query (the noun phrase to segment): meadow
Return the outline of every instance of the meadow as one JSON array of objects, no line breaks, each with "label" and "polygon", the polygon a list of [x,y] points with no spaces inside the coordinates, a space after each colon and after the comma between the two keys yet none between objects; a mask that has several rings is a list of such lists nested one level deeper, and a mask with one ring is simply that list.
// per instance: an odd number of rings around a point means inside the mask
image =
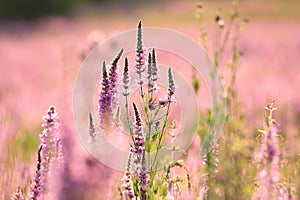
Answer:
[{"label": "meadow", "polygon": [[[300,84],[300,29],[299,14],[300,4],[295,0],[286,1],[270,0],[264,2],[256,1],[241,1],[239,5],[228,1],[205,1],[201,2],[177,0],[148,3],[98,4],[83,7],[70,17],[51,16],[33,20],[9,19],[0,22],[0,67],[1,72],[0,87],[0,124],[2,132],[0,136],[0,199],[70,199],[74,200],[95,199],[123,199],[143,199],[300,199],[299,189],[300,181],[300,146],[300,105],[298,92]],[[199,157],[200,148],[210,125],[215,121],[211,108],[210,97],[204,82],[199,75],[182,67],[181,63],[164,56],[163,52],[157,51],[157,61],[163,64],[167,63],[183,74],[193,88],[200,105],[201,116],[194,141],[183,157],[156,173],[145,172],[149,182],[138,179],[136,173],[130,173],[132,182],[125,182],[128,187],[124,187],[124,173],[110,168],[99,161],[90,154],[82,143],[76,129],[72,104],[74,86],[80,66],[91,50],[99,43],[119,33],[136,28],[140,19],[145,27],[159,27],[172,29],[181,32],[203,45],[213,61],[224,82],[227,111],[224,125],[220,137],[206,157]],[[132,128],[140,126],[138,116],[144,108],[137,106],[136,110],[130,105],[132,116]],[[43,159],[47,153],[43,145],[53,149],[49,161],[49,170]],[[42,136],[56,130],[58,134],[48,143]],[[168,93],[171,99],[173,87],[169,80],[163,93]],[[124,55],[120,62],[119,77],[123,77]],[[165,130],[161,121],[163,132],[170,132],[170,122]],[[133,165],[129,171],[136,172],[138,167]],[[128,192],[130,187],[132,183],[133,196]],[[44,178],[38,178],[39,172],[44,173]],[[45,184],[37,187],[42,179]],[[132,69],[134,61],[129,59]],[[118,55],[118,48],[112,56]],[[102,60],[98,66],[101,72]],[[177,118],[171,111],[171,117]],[[90,131],[94,128],[90,122]],[[98,81],[103,79],[102,73]],[[150,151],[146,145],[145,151]],[[171,104],[171,100],[165,104]]]}]

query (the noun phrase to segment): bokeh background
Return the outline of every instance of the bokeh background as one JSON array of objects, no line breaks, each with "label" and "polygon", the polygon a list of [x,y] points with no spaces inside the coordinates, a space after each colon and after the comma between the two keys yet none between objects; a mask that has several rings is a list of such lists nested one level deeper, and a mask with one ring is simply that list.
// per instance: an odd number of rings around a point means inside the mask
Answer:
[{"label": "bokeh background", "polygon": [[[112,171],[91,157],[85,150],[79,141],[74,127],[72,115],[72,92],[77,73],[84,58],[94,45],[117,33],[135,28],[138,21],[142,19],[144,26],[169,28],[185,34],[199,42],[200,26],[205,26],[212,50],[214,43],[214,38],[217,36],[215,18],[216,13],[221,9],[221,15],[226,15],[230,7],[230,1],[215,0],[211,1],[203,1],[204,18],[200,25],[195,18],[197,2],[188,0],[167,0],[163,1],[131,0],[115,0],[111,1],[91,0],[87,1],[79,0],[50,1],[26,0],[1,0],[0,5],[0,124],[1,129],[0,140],[0,168],[1,198],[7,199],[12,192],[20,185],[26,185],[34,172],[34,162],[39,141],[37,136],[41,131],[41,117],[47,110],[50,105],[55,105],[59,113],[63,135],[69,139],[69,147],[68,159],[72,160],[70,167],[70,184],[65,190],[78,189],[71,194],[78,199],[86,198],[84,192],[89,188],[93,188],[89,195],[98,195],[100,191],[114,184],[116,177]],[[240,41],[240,45],[243,55],[237,73],[237,90],[242,102],[242,108],[241,112],[245,113],[246,122],[251,130],[249,134],[253,134],[262,124],[262,108],[270,97],[275,98],[278,109],[277,118],[280,125],[280,130],[285,133],[287,145],[293,152],[299,152],[300,108],[299,94],[300,80],[300,2],[296,0],[246,0],[242,2],[240,12],[251,21],[242,30]],[[226,83],[229,71],[225,65],[219,69]]]}]

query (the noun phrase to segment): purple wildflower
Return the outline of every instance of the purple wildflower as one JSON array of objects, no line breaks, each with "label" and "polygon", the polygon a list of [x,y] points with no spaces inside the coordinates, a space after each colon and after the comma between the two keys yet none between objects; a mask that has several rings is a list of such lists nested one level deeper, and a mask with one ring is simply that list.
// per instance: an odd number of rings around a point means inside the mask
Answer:
[{"label": "purple wildflower", "polygon": [[124,180],[123,178],[124,184],[122,186],[124,190],[122,193],[123,199],[126,200],[133,200],[135,196],[134,193],[132,179],[131,174],[130,172],[126,172],[125,175]]},{"label": "purple wildflower", "polygon": [[[44,122],[42,126],[44,129],[40,135],[41,145],[38,154],[38,161],[36,175],[30,188],[29,198],[33,200],[37,199],[43,194],[46,187],[48,175],[51,166],[55,166],[55,164],[59,164],[62,160],[62,146],[60,142],[60,138],[58,118],[55,107],[51,106],[46,114],[43,118]],[[56,162],[57,163],[53,163],[53,161]]]},{"label": "purple wildflower", "polygon": [[158,79],[158,70],[156,56],[155,49],[152,49],[152,56],[150,52],[148,58],[148,72],[147,70],[148,77],[147,75],[148,83],[148,89],[149,93],[151,93],[156,90],[157,90],[158,87],[157,86],[155,83]]},{"label": "purple wildflower", "polygon": [[[44,129],[42,133],[41,132],[40,137],[42,148],[41,152],[42,160],[42,166],[44,173],[44,177],[49,171],[50,163],[57,155],[57,145],[59,142],[60,138],[59,129],[58,116],[56,112],[55,106],[51,106],[48,111],[46,115],[42,118],[46,122],[41,125]],[[44,182],[46,181],[45,179]]]},{"label": "purple wildflower", "polygon": [[159,105],[163,106],[167,106],[171,103],[172,103],[176,102],[175,95],[174,97],[175,92],[175,88],[176,88],[171,68],[169,68],[168,71],[168,92],[167,96],[163,99],[164,98],[160,98],[158,99]]},{"label": "purple wildflower", "polygon": [[95,144],[97,135],[96,128],[95,123],[94,125],[94,120],[92,115],[89,111],[89,131],[90,145],[93,146]]},{"label": "purple wildflower", "polygon": [[150,52],[148,55],[148,65],[147,72],[148,86],[149,90],[148,88],[149,91],[152,86],[151,82],[152,83],[151,79],[152,75],[152,56]]},{"label": "purple wildflower", "polygon": [[95,126],[93,117],[91,113],[89,111],[89,132],[91,137],[94,138],[96,133],[96,127]]},{"label": "purple wildflower", "polygon": [[127,124],[130,131],[130,134],[133,135],[133,131],[129,116],[128,98],[128,94],[129,95],[131,91],[130,86],[130,79],[129,70],[128,66],[129,66],[128,62],[128,58],[126,56],[125,61],[123,73],[123,78],[122,82],[123,88],[123,94],[125,98],[125,102],[126,116]]},{"label": "purple wildflower", "polygon": [[262,163],[264,167],[261,170],[258,174],[258,179],[260,183],[263,193],[266,195],[267,199],[269,195],[274,194],[275,194],[277,189],[276,186],[279,181],[280,176],[279,167],[279,159],[280,153],[278,141],[278,132],[276,127],[272,126],[271,126],[267,132],[263,135],[262,142],[263,142],[260,150],[262,154]]},{"label": "purple wildflower", "polygon": [[158,68],[156,56],[155,50],[153,47],[152,52],[152,66],[151,71],[152,77],[151,77],[153,82],[157,81],[158,79],[158,73],[159,69]]},{"label": "purple wildflower", "polygon": [[122,198],[125,200],[131,200],[135,198],[134,192],[132,180],[131,168],[132,162],[132,155],[133,154],[129,153],[129,157],[127,163],[126,171],[124,176],[122,180],[124,181],[124,184],[122,186]]},{"label": "purple wildflower", "polygon": [[135,72],[139,75],[139,80],[138,78],[137,82],[140,87],[140,92],[142,97],[144,96],[142,88],[142,86],[144,82],[142,78],[142,74],[146,69],[145,62],[146,64],[146,50],[143,44],[142,33],[142,25],[141,20],[138,25],[137,39],[136,54]]},{"label": "purple wildflower", "polygon": [[278,139],[277,128],[273,126],[271,126],[268,131],[264,133],[262,140],[262,145],[258,153],[258,157],[261,163],[260,170],[257,177],[258,183],[260,187],[256,194],[252,197],[255,197],[252,199],[256,199],[255,195],[259,196],[263,199],[273,199],[277,198],[277,185],[279,182],[280,175],[279,168],[279,158],[280,154],[279,150]]},{"label": "purple wildflower", "polygon": [[145,48],[143,44],[142,31],[142,25],[141,20],[138,25],[137,39],[136,54],[136,64],[135,66],[137,75],[138,74],[140,74],[144,72],[146,68],[145,64],[146,62],[146,52]]},{"label": "purple wildflower", "polygon": [[141,200],[146,200],[147,198],[147,189],[150,183],[150,177],[148,172],[145,166],[145,164],[143,164],[142,170],[139,174],[138,176],[140,183],[139,189],[140,189],[141,196]]},{"label": "purple wildflower", "polygon": [[280,151],[278,139],[278,130],[275,123],[276,123],[273,117],[273,111],[277,110],[273,106],[274,101],[271,100],[265,109],[266,109],[268,114],[266,117],[266,131],[262,131],[263,135],[262,136],[262,144],[257,153],[257,158],[260,162],[258,167],[259,169],[258,175],[257,177],[258,183],[260,187],[257,191],[252,197],[252,199],[277,199],[279,196],[279,191],[277,187],[280,180],[280,169],[279,165],[280,157]]},{"label": "purple wildflower", "polygon": [[123,75],[122,83],[124,90],[123,89],[123,94],[124,96],[128,96],[130,93],[130,78],[128,66],[129,66],[128,62],[128,58],[126,56],[125,61]]},{"label": "purple wildflower", "polygon": [[107,113],[113,114],[112,113],[117,104],[117,96],[118,78],[119,74],[118,73],[118,65],[117,65],[123,52],[122,48],[116,57],[112,62],[108,74],[107,69],[105,62],[103,62],[102,78],[100,82],[101,87],[99,90],[98,108],[98,112],[100,117],[100,122],[103,123],[103,121]]},{"label": "purple wildflower", "polygon": [[142,121],[140,117],[139,111],[137,109],[136,105],[133,103],[134,110],[135,116],[134,130],[133,139],[133,144],[131,150],[131,152],[137,155],[141,158],[142,157],[145,150],[145,138],[142,127]]},{"label": "purple wildflower", "polygon": [[153,80],[152,79],[152,57],[151,53],[149,53],[148,58],[148,68],[147,72],[148,88],[148,107],[150,110],[154,110],[155,108],[155,103],[153,98],[154,84]]},{"label": "purple wildflower", "polygon": [[113,110],[116,106],[118,102],[117,95],[118,79],[119,75],[118,70],[118,63],[123,53],[123,48],[122,48],[114,60],[112,61],[111,66],[109,70],[109,84],[111,96],[111,109]]},{"label": "purple wildflower", "polygon": [[141,120],[139,112],[135,104],[133,103],[134,110],[135,116],[134,132],[133,137],[133,144],[131,149],[131,153],[133,153],[134,157],[133,162],[135,163],[136,169],[136,176],[138,180],[140,193],[141,195],[141,199],[147,199],[147,195],[146,192],[148,185],[149,187],[150,179],[149,174],[145,164],[145,136],[143,132],[142,125],[142,120]]},{"label": "purple wildflower", "polygon": [[38,151],[38,160],[36,174],[34,178],[33,177],[33,182],[30,187],[29,199],[31,200],[35,200],[39,199],[39,198],[42,194],[42,189],[44,186],[44,184],[42,178],[43,178],[42,175],[41,165],[42,161],[41,157],[41,153],[43,146],[40,146],[39,150]]},{"label": "purple wildflower", "polygon": [[101,83],[101,88],[99,91],[98,110],[100,118],[100,122],[103,122],[103,120],[108,111],[111,111],[111,101],[112,97],[111,96],[109,84],[109,80],[108,76],[105,62],[103,62],[102,76]]},{"label": "purple wildflower", "polygon": [[175,83],[173,77],[171,68],[169,68],[168,71],[168,83],[169,81],[168,86],[168,97],[170,103],[171,101],[172,96],[175,94]]}]

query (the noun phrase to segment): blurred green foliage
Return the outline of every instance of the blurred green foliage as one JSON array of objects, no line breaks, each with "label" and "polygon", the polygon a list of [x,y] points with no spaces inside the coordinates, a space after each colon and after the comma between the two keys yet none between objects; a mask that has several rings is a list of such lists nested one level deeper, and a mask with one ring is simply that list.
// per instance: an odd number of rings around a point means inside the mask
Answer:
[{"label": "blurred green foliage", "polygon": [[70,13],[70,12],[79,1],[80,0],[42,0],[44,1],[36,0],[2,0],[0,4],[0,16],[2,19],[5,18],[37,18],[43,16],[45,16],[51,14],[66,14]]},{"label": "blurred green foliage", "polygon": [[12,142],[13,152],[16,152],[18,156],[20,156],[23,162],[30,162],[32,157],[32,154],[38,149],[39,141],[38,136],[27,131],[24,131]]},{"label": "blurred green foliage", "polygon": [[76,7],[82,4],[87,4],[92,3],[93,5],[99,3],[100,6],[102,3],[109,4],[117,4],[120,6],[127,4],[132,4],[149,2],[153,2],[153,0],[41,0],[0,0],[0,19],[20,18],[27,19],[34,19],[42,17],[56,14],[57,15],[70,15],[74,11]]}]

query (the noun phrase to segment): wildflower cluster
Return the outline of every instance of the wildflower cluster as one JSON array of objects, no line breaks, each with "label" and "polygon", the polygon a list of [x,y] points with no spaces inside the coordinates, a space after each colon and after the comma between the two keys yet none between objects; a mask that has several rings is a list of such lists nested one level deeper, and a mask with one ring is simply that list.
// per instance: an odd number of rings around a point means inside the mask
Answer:
[{"label": "wildflower cluster", "polygon": [[[167,131],[167,126],[169,118],[171,103],[175,102],[175,83],[171,68],[168,69],[168,91],[165,99],[157,98],[154,92],[158,90],[157,80],[159,79],[158,72],[159,72],[155,48],[148,55],[148,63],[146,63],[146,57],[147,53],[143,43],[142,30],[142,25],[139,21],[137,32],[136,54],[135,63],[133,67],[134,71],[137,75],[136,81],[143,106],[142,106],[145,119],[143,120],[136,103],[133,103],[134,120],[130,119],[129,98],[132,87],[130,84],[130,70],[128,58],[124,60],[123,76],[120,84],[123,88],[122,93],[117,90],[119,83],[118,66],[117,64],[123,54],[123,48],[112,63],[108,70],[104,61],[103,66],[103,70],[100,85],[98,104],[100,119],[100,123],[104,123],[109,117],[107,114],[112,112],[114,108],[118,105],[118,93],[124,94],[125,102],[127,125],[129,129],[132,140],[130,148],[128,161],[125,173],[122,181],[123,183],[120,192],[123,199],[133,199],[138,198],[142,200],[149,199],[151,184],[155,178],[155,174],[150,174],[157,164],[157,155],[162,147],[162,142]],[[90,114],[89,127],[90,137],[94,139],[95,133],[95,127]],[[157,115],[162,112],[165,108],[165,114],[163,117]],[[151,152],[155,154],[154,159],[150,157]],[[144,80],[145,76],[147,79],[147,84]],[[161,124],[160,119],[164,120]]]}]

